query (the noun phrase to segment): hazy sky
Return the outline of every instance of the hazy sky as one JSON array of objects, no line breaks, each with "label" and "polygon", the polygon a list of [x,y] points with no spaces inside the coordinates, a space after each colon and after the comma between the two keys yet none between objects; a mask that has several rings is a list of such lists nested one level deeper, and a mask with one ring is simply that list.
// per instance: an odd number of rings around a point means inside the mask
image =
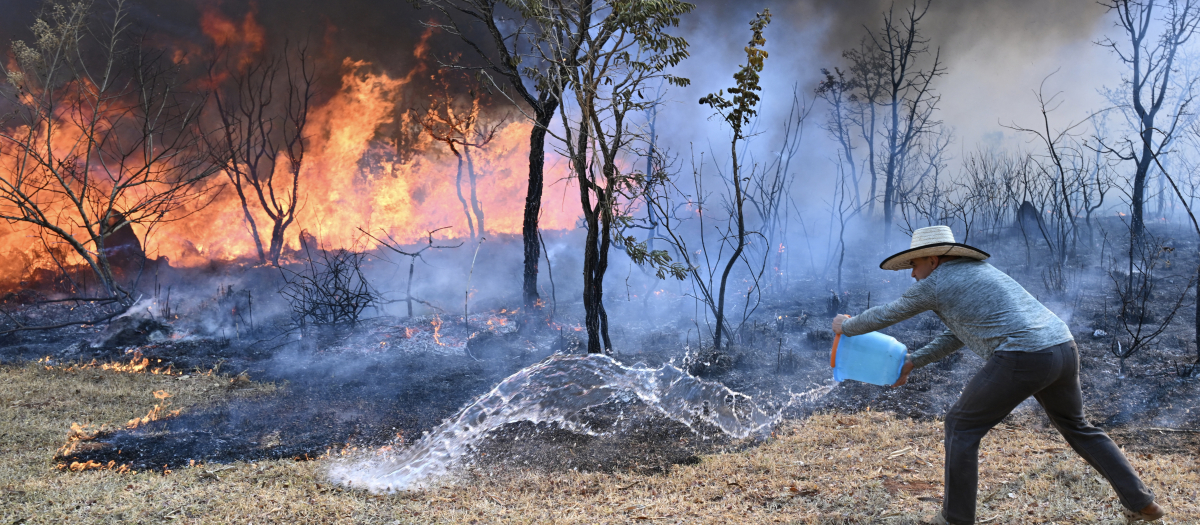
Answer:
[{"label": "hazy sky", "polygon": [[[1121,70],[1114,55],[1094,43],[1114,28],[1106,9],[1092,0],[1003,0],[961,1],[935,0],[921,26],[932,49],[940,49],[947,73],[933,87],[942,96],[937,117],[955,131],[954,158],[981,145],[1015,147],[1025,140],[999,124],[1037,125],[1040,121],[1033,92],[1047,75],[1059,70],[1047,83],[1047,94],[1061,91],[1062,105],[1052,118],[1064,125],[1106,105],[1097,89],[1119,84]],[[793,85],[810,103],[822,67],[846,66],[840,52],[859,43],[869,29],[877,29],[891,2],[875,0],[834,0],[739,2],[728,0],[702,0],[678,30],[690,41],[692,57],[681,66],[681,73],[694,81],[692,87],[674,90],[662,115],[666,122],[664,138],[681,151],[691,141],[698,150],[725,140],[721,127],[705,119],[710,112],[696,104],[701,95],[730,85],[732,73],[744,59],[743,47],[749,38],[748,23],[761,8],[770,8],[775,17],[766,31],[768,58],[764,74],[763,129],[775,129],[790,100]],[[386,69],[411,68],[412,49],[422,31],[420,21],[435,15],[430,9],[414,11],[408,2],[261,0],[251,3],[228,0],[219,4],[222,11],[234,19],[255,8],[258,20],[276,40],[299,33],[334,44],[332,53],[376,62]],[[200,7],[213,5],[200,0],[183,1],[139,0],[136,19],[151,29],[203,42],[198,25]],[[825,108],[817,104],[806,129],[806,169],[827,174],[833,154],[818,126],[824,119]],[[0,24],[0,42],[25,37],[39,0],[7,0],[5,18]],[[444,52],[460,47],[445,35],[434,46]],[[894,6],[899,11],[912,6],[902,1]]]},{"label": "hazy sky", "polygon": [[[1034,93],[1045,77],[1059,70],[1046,84],[1046,95],[1061,92],[1062,105],[1051,117],[1061,124],[1078,120],[1107,105],[1097,90],[1104,85],[1117,86],[1121,72],[1115,56],[1094,43],[1113,27],[1104,7],[1091,0],[1009,0],[970,2],[934,2],[921,26],[932,51],[940,50],[947,73],[933,85],[941,97],[937,118],[955,130],[954,157],[981,144],[1011,147],[1024,144],[1025,139],[999,125],[1013,123],[1031,126],[1041,124]],[[761,4],[771,9],[774,18],[766,32],[769,55],[764,73],[764,126],[786,108],[794,84],[810,102],[822,68],[846,67],[840,55],[866,36],[867,28],[878,28],[890,3],[874,1],[848,2],[831,0],[819,2],[769,2]],[[692,45],[693,59],[683,67],[695,86],[675,94],[683,107],[691,106],[705,92],[730,85],[737,65],[745,62],[742,49],[749,37],[748,21],[754,17],[754,9],[729,7],[731,2],[703,2],[684,28]],[[824,120],[825,108],[818,104],[810,118],[806,139],[812,164],[834,156],[823,143],[823,133],[818,127]],[[698,141],[697,135],[711,134],[711,126],[693,124],[676,127]],[[692,119],[707,113],[684,111],[678,113]],[[911,3],[897,3],[896,10],[911,7]]]}]

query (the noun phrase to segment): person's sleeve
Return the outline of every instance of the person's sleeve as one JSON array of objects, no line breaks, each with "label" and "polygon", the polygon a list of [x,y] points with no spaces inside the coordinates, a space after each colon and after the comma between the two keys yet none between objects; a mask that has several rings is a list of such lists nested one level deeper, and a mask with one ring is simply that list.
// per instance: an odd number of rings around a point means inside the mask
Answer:
[{"label": "person's sleeve", "polygon": [[922,367],[937,361],[959,349],[965,344],[954,334],[949,330],[945,330],[932,341],[909,355],[914,369]]},{"label": "person's sleeve", "polygon": [[869,309],[843,322],[842,330],[845,335],[854,336],[863,334],[881,329],[912,317],[922,312],[933,309],[934,303],[934,287],[931,279],[926,279],[916,283],[895,301]]}]

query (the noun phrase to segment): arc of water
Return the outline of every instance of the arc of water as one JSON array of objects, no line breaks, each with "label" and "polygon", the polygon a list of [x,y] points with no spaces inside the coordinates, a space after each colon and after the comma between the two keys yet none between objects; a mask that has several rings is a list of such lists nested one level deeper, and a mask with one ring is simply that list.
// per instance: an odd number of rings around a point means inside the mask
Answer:
[{"label": "arc of water", "polygon": [[381,452],[374,457],[334,464],[328,475],[336,482],[377,492],[403,490],[420,486],[425,480],[445,474],[490,431],[510,422],[557,422],[574,431],[594,433],[575,418],[585,409],[603,404],[618,395],[632,394],[670,418],[689,426],[700,420],[715,425],[728,435],[739,438],[770,431],[782,416],[778,411],[769,412],[756,406],[751,398],[717,383],[698,379],[671,365],[655,369],[624,366],[605,355],[571,356],[558,355],[516,372],[437,427],[411,447],[395,452]]}]

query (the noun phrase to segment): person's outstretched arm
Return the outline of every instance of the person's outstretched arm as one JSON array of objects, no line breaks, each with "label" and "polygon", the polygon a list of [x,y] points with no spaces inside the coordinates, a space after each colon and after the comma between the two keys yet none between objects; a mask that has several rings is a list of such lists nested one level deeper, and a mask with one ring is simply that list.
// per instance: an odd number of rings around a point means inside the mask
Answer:
[{"label": "person's outstretched arm", "polygon": [[934,284],[932,279],[928,278],[918,282],[911,287],[897,300],[869,309],[854,317],[843,320],[840,327],[843,334],[850,336],[859,335],[881,329],[912,317],[922,312],[933,309],[935,305]]},{"label": "person's outstretched arm", "polygon": [[914,352],[910,353],[909,357],[915,368],[920,368],[944,358],[955,351],[961,348],[964,344],[954,333],[949,330],[945,330],[929,343]]}]

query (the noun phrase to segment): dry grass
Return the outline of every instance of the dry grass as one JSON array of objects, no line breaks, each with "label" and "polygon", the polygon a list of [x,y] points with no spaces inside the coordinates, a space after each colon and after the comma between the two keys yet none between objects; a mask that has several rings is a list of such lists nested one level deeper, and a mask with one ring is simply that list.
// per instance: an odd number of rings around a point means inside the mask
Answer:
[{"label": "dry grass", "polygon": [[[90,370],[68,372],[31,366],[0,368],[0,518],[7,523],[298,523],[911,523],[939,508],[941,480],[940,424],[897,419],[889,414],[820,415],[803,422],[786,421],[769,441],[739,453],[706,456],[698,465],[680,466],[665,475],[554,473],[516,469],[468,470],[459,479],[427,491],[380,496],[334,488],[322,477],[327,461],[297,462],[292,461],[199,465],[170,472],[63,471],[51,461],[73,422],[123,424],[161,403],[152,393],[167,390],[176,409],[269,390],[269,385],[233,391],[228,377],[195,376],[190,379]],[[980,519],[995,523],[1117,523],[1117,502],[1109,487],[1054,434],[1032,424],[998,428],[985,439],[981,471]],[[1129,457],[1171,513],[1169,523],[1200,522],[1198,459],[1193,451],[1182,451]]]}]

